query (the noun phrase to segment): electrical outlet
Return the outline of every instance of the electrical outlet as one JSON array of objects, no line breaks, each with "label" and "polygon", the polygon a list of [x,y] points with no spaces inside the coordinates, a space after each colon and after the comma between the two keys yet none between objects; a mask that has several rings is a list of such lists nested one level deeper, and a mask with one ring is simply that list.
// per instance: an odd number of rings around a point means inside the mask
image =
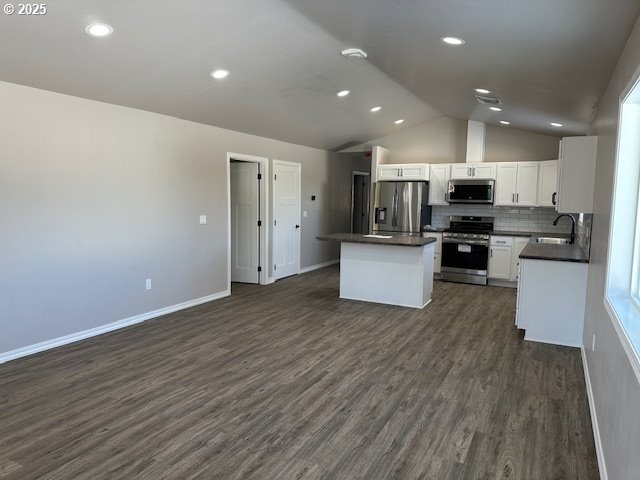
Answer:
[{"label": "electrical outlet", "polygon": [[594,333],[592,336],[592,351],[595,351],[595,342],[596,338]]},{"label": "electrical outlet", "polygon": [[151,284],[151,280],[149,277],[147,280],[146,278],[145,286],[147,291],[151,289],[152,288]]},{"label": "electrical outlet", "polygon": [[207,222],[207,216],[205,215],[200,215],[199,219],[199,223],[202,225],[206,224]]}]

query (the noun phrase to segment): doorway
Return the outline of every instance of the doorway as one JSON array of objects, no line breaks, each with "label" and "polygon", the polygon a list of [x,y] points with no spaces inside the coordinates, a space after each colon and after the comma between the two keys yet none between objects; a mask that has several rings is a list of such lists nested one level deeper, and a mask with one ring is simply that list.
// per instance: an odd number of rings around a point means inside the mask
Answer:
[{"label": "doorway", "polygon": [[301,167],[300,163],[273,160],[273,209],[274,213],[273,230],[273,276],[274,280],[280,279],[300,273],[300,259],[301,225],[300,217],[301,205]]},{"label": "doorway", "polygon": [[229,228],[228,269],[229,289],[232,282],[259,284],[268,284],[267,266],[270,262],[268,245],[269,239],[267,228],[269,224],[268,193],[269,186],[266,180],[269,166],[267,158],[239,154],[227,153],[228,179],[228,210]]},{"label": "doorway", "polygon": [[366,172],[353,171],[352,180],[352,193],[351,216],[351,233],[367,234],[370,233],[369,230],[370,192],[370,174]]}]

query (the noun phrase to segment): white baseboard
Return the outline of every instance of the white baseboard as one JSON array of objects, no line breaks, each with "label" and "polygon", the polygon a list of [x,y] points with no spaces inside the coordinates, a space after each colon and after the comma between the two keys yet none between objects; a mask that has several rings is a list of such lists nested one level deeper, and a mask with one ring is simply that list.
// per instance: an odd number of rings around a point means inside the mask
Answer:
[{"label": "white baseboard", "polygon": [[335,259],[330,261],[329,261],[303,268],[300,269],[300,274],[308,273],[309,272],[330,266],[339,263],[340,261],[339,259]]},{"label": "white baseboard", "polygon": [[90,329],[49,340],[3,353],[0,353],[0,364],[23,357],[68,344],[123,328],[171,313],[218,299],[226,297],[230,295],[230,291],[226,290],[214,294],[148,312]]},{"label": "white baseboard", "polygon": [[581,348],[583,366],[588,399],[595,445],[599,471],[601,480],[608,480],[606,465],[602,443],[602,440],[600,434],[592,388],[588,367],[585,349]]}]

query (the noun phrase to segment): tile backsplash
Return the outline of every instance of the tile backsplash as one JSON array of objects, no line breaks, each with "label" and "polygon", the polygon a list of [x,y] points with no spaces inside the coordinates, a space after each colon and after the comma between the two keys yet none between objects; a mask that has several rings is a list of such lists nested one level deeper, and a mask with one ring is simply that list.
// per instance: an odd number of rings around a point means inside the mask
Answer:
[{"label": "tile backsplash", "polygon": [[553,222],[558,214],[555,210],[547,208],[497,207],[482,205],[451,205],[447,206],[432,206],[432,227],[445,228],[449,226],[449,216],[485,216],[494,217],[494,229],[508,231],[544,232],[549,233],[568,234],[571,230],[571,221],[565,218],[560,220],[557,226],[553,226]]}]

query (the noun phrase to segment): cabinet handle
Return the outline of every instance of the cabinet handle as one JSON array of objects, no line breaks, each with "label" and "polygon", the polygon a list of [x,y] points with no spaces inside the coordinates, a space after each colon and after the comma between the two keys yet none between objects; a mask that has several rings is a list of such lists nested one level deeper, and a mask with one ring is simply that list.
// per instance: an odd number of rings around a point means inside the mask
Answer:
[{"label": "cabinet handle", "polygon": [[491,249],[490,252],[490,258],[494,257],[493,256],[493,249]]},{"label": "cabinet handle", "polygon": [[512,203],[515,203],[515,193],[512,193]]},{"label": "cabinet handle", "polygon": [[475,169],[476,171],[475,167],[472,167],[472,176],[476,177],[475,176]]},{"label": "cabinet handle", "polygon": [[552,205],[556,205],[556,200],[557,192],[554,192],[552,195]]},{"label": "cabinet handle", "polygon": [[516,203],[519,203],[519,193],[516,193]]}]

